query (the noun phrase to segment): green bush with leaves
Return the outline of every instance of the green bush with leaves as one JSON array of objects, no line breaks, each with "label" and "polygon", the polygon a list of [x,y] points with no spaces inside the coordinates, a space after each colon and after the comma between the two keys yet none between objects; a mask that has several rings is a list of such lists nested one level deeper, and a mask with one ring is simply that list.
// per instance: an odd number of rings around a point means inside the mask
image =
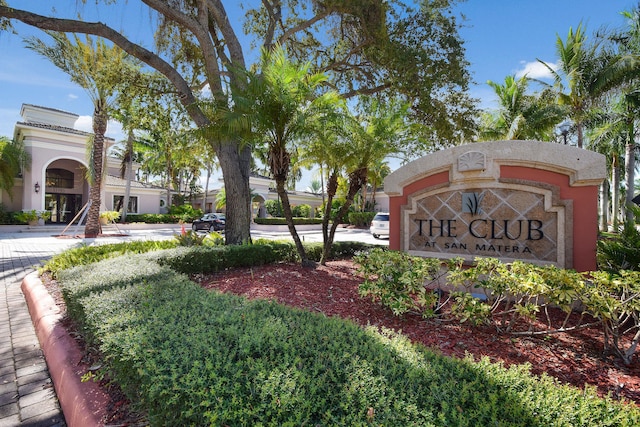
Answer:
[{"label": "green bush with leaves", "polygon": [[10,224],[14,224],[18,221],[15,220],[15,214],[16,213],[7,211],[5,207],[1,202],[0,205],[0,224],[4,224],[6,225]]},{"label": "green bush with leaves", "polygon": [[597,245],[597,260],[599,269],[609,271],[614,273],[621,270],[629,270],[640,271],[640,230],[636,229],[635,224],[625,224],[625,226],[621,229],[617,235],[612,236],[598,240]]},{"label": "green bush with leaves", "polygon": [[50,272],[54,278],[60,271],[74,267],[98,262],[104,259],[116,257],[126,254],[131,254],[142,253],[164,249],[174,248],[177,246],[177,242],[173,240],[147,240],[143,241],[136,241],[90,246],[82,246],[70,249],[54,256],[45,263],[40,272]]},{"label": "green bush with leaves", "polygon": [[167,214],[127,214],[127,221],[131,223],[163,224],[175,224],[180,222],[181,218],[178,216]]},{"label": "green bush with leaves", "polygon": [[191,204],[185,204],[174,206],[169,207],[169,214],[174,217],[179,218],[180,221],[187,223],[193,222],[193,221],[202,217],[203,213],[202,209],[195,209]]},{"label": "green bush with leaves", "polygon": [[[505,426],[632,426],[640,424],[640,411],[636,406],[599,398],[593,388],[578,389],[561,385],[547,376],[538,379],[530,375],[526,365],[506,369],[485,359],[479,363],[442,356],[410,341],[398,333],[370,328],[363,329],[348,321],[290,308],[268,301],[247,299],[205,290],[180,275],[162,267],[152,267],[147,278],[137,270],[141,263],[150,263],[151,253],[106,260],[60,273],[60,281],[65,297],[83,313],[82,320],[104,358],[103,369],[146,414],[149,425],[251,425],[448,426],[452,425]],[[183,247],[168,251],[200,251],[203,247]]]},{"label": "green bush with leaves", "polygon": [[412,256],[404,252],[386,250],[378,248],[357,256],[353,260],[359,264],[358,272],[363,274],[365,280],[359,287],[359,295],[364,296],[369,296],[374,300],[391,309],[396,316],[409,312],[418,313],[426,317],[432,317],[437,309],[438,298],[437,287],[429,284],[436,283],[441,275],[441,262],[435,259]]},{"label": "green bush with leaves", "polygon": [[[272,217],[268,218],[255,218],[254,221],[256,224],[269,225],[287,225],[286,218],[277,217]],[[318,218],[299,218],[295,217],[297,218],[293,218],[294,225],[317,225],[322,224],[322,220]]]},{"label": "green bush with leaves", "polygon": [[[361,295],[368,296],[389,308],[398,316],[406,312],[418,312],[425,316],[435,315],[477,325],[493,324],[498,332],[522,335],[541,335],[599,326],[603,330],[605,350],[621,358],[624,363],[630,364],[640,340],[640,272],[622,271],[617,274],[605,272],[590,272],[580,273],[551,266],[539,266],[519,261],[504,263],[494,258],[478,258],[473,266],[465,266],[461,258],[452,260],[447,265],[446,281],[434,282],[441,275],[440,262],[393,251],[375,250],[368,254],[359,256],[355,259],[360,265],[359,270],[365,275],[365,281],[359,288]],[[549,307],[564,310],[565,317],[558,319],[550,315]],[[431,291],[445,284],[452,290],[447,294]]]},{"label": "green bush with leaves", "polygon": [[266,200],[265,203],[265,208],[268,214],[274,217],[282,218],[284,215],[281,201],[279,200]]},{"label": "green bush with leaves", "polygon": [[292,213],[294,217],[305,218],[311,218],[312,209],[310,205],[306,204],[301,204],[293,207],[292,208]]},{"label": "green bush with leaves", "polygon": [[178,243],[179,246],[203,246],[206,234],[200,234],[193,230],[183,230],[183,231],[175,235],[175,239]]},{"label": "green bush with leaves", "polygon": [[372,221],[376,214],[375,212],[350,212],[348,215],[348,220],[349,224],[358,227],[369,227]]}]

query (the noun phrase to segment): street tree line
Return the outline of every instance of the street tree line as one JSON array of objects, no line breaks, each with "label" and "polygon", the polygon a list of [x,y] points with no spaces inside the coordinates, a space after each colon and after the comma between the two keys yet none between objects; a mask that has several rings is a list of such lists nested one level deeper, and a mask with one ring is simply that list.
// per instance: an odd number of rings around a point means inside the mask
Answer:
[{"label": "street tree line", "polygon": [[[638,10],[627,11],[628,27],[588,36],[582,24],[557,39],[558,68],[545,64],[554,78],[551,84],[508,75],[502,83],[488,82],[498,96],[499,109],[480,113],[467,91],[470,81],[464,48],[450,1],[386,2],[380,0],[328,1],[269,0],[248,2],[242,29],[231,20],[221,0],[163,2],[156,0],[102,2],[100,8],[148,8],[157,29],[154,47],[138,45],[107,24],[46,16],[10,7],[7,0],[0,0],[0,28],[9,29],[13,19],[44,30],[50,39],[29,39],[27,46],[48,57],[89,93],[94,103],[94,163],[103,152],[99,137],[109,116],[121,122],[129,138],[120,153],[123,160],[122,176],[130,180],[131,162],[137,153],[147,175],[161,176],[168,196],[177,189],[193,193],[201,171],[222,170],[227,216],[226,244],[249,242],[251,216],[249,175],[261,165],[274,181],[303,263],[307,260],[292,221],[287,189],[303,167],[320,167],[322,184],[327,197],[323,228],[328,252],[337,223],[329,224],[329,212],[342,182],[342,216],[359,197],[365,200],[368,182],[375,191],[389,169],[384,160],[393,155],[405,160],[464,141],[506,139],[559,140],[558,125],[567,124],[562,136],[582,147],[602,152],[610,161],[612,197],[603,191],[603,222],[606,226],[609,199],[616,212],[620,177],[625,176],[627,188],[632,189],[635,169],[638,71]],[[253,45],[260,48],[261,55],[249,65],[240,31],[246,31]],[[86,234],[97,234],[97,213],[90,211]],[[625,201],[627,207],[633,194],[629,189]],[[531,92],[531,85],[542,85],[540,90]],[[77,34],[87,34],[84,43]]]},{"label": "street tree line", "polygon": [[[578,147],[593,150],[605,155],[610,178],[602,184],[600,199],[600,228],[606,232],[610,221],[616,231],[623,213],[626,223],[633,223],[633,201],[640,111],[640,5],[633,10],[621,12],[626,19],[626,25],[619,29],[600,29],[589,36],[583,23],[569,29],[565,37],[557,36],[556,45],[557,65],[541,62],[553,78],[550,83],[526,77],[506,76],[503,83],[488,82],[496,94],[499,108],[481,113],[479,140],[520,139],[534,139],[574,144]],[[620,194],[623,190],[626,194],[622,203]],[[529,90],[534,84],[540,89],[534,91]]]},{"label": "street tree line", "polygon": [[[155,48],[135,43],[113,27],[103,23],[47,16],[11,7],[6,0],[0,0],[0,17],[5,28],[13,19],[47,31],[93,35],[108,40],[141,63],[164,76],[172,93],[189,119],[191,126],[204,131],[202,135],[215,153],[224,178],[227,208],[226,243],[239,244],[250,240],[249,179],[254,148],[242,132],[228,132],[223,119],[237,105],[242,92],[249,84],[247,73],[255,69],[248,61],[241,40],[241,31],[247,30],[252,43],[268,52],[280,45],[297,64],[310,64],[314,71],[326,74],[335,90],[344,97],[354,99],[362,95],[388,96],[397,94],[410,104],[412,116],[425,125],[426,144],[435,141],[458,139],[473,126],[474,105],[466,95],[469,81],[463,45],[457,33],[458,22],[448,13],[450,1],[393,2],[379,0],[341,1],[317,1],[273,0],[249,2],[245,23],[231,22],[223,2],[219,0],[165,2],[160,0],[128,1],[103,1],[100,7],[117,7],[122,15],[130,7],[145,8],[155,17],[156,33]],[[236,8],[237,3],[225,2]]]}]

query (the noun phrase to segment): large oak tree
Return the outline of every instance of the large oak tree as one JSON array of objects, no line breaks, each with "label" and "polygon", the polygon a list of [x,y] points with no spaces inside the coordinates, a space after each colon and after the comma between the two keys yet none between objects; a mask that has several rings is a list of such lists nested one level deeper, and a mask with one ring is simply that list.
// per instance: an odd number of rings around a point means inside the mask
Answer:
[{"label": "large oak tree", "polygon": [[[451,12],[452,0],[385,1],[381,0],[249,0],[245,23],[231,22],[225,6],[239,7],[236,2],[217,0],[150,0],[128,1],[104,0],[99,7],[118,7],[117,17],[147,8],[158,19],[156,49],[136,43],[114,27],[124,25],[121,19],[111,26],[104,23],[42,15],[8,6],[8,1],[0,0],[0,29],[5,28],[8,21],[16,20],[41,29],[101,36],[161,73],[170,81],[177,96],[197,128],[209,128],[214,121],[199,102],[204,95],[212,99],[222,108],[232,107],[234,94],[229,88],[242,87],[243,82],[233,80],[244,74],[230,71],[248,69],[247,53],[241,39],[242,24],[250,34],[252,46],[269,49],[277,43],[285,47],[293,59],[311,63],[318,71],[328,73],[341,93],[349,98],[364,94],[401,94],[411,105],[411,114],[426,125],[427,131],[418,150],[423,152],[434,144],[451,143],[464,139],[473,124],[475,109],[466,92],[469,79],[463,45],[458,34],[458,24]],[[249,179],[252,147],[232,135],[220,139],[218,132],[210,141],[218,157],[224,178],[227,204],[226,242],[233,244],[250,240]],[[58,11],[72,9],[57,5]]]}]

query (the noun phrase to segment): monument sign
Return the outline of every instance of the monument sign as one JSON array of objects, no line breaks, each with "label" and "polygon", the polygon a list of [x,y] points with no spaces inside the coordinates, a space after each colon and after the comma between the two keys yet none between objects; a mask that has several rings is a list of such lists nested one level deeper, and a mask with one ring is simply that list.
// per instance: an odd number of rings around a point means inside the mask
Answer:
[{"label": "monument sign", "polygon": [[400,168],[385,179],[385,192],[390,196],[390,248],[422,256],[445,258],[462,257],[469,261],[480,256],[496,257],[505,261],[520,260],[542,264],[553,264],[563,268],[573,268],[579,271],[594,270],[598,227],[598,188],[606,173],[604,156],[587,150],[548,142],[526,141],[499,141],[462,145],[425,156]]}]

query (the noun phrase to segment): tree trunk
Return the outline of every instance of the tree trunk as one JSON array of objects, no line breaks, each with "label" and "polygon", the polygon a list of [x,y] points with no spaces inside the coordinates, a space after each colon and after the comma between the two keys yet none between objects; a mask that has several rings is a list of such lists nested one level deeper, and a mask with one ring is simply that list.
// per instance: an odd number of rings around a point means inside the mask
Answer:
[{"label": "tree trunk", "polygon": [[609,180],[605,179],[602,183],[600,189],[600,230],[604,232],[608,231],[608,227],[609,197]]},{"label": "tree trunk", "polygon": [[612,163],[612,197],[611,216],[613,228],[613,232],[618,232],[620,215],[619,217],[620,195],[620,168],[617,154],[615,154]]},{"label": "tree trunk", "polygon": [[215,146],[225,184],[226,205],[225,244],[244,244],[251,241],[250,229],[251,219],[251,213],[248,209],[251,197],[249,183],[251,156],[251,149],[247,144],[239,149],[238,144],[227,142]]},{"label": "tree trunk", "polygon": [[131,129],[128,134],[126,153],[126,169],[125,173],[126,177],[125,191],[123,203],[123,211],[121,217],[121,221],[122,223],[126,222],[130,198],[131,184],[132,179],[133,147],[133,143],[134,135]]},{"label": "tree trunk", "polygon": [[88,213],[85,228],[85,237],[93,238],[97,236],[101,230],[99,221],[101,201],[101,189],[103,170],[104,140],[108,119],[107,112],[101,105],[95,105],[93,117],[93,134],[92,157],[93,181],[89,193],[89,199],[91,202]]},{"label": "tree trunk", "polygon": [[349,174],[349,187],[345,203],[339,211],[333,223],[326,239],[323,243],[323,251],[320,264],[325,265],[330,255],[333,242],[335,236],[335,232],[341,220],[348,211],[354,200],[355,196],[362,186],[366,183],[368,171],[367,168],[361,168]]},{"label": "tree trunk", "polygon": [[576,123],[577,135],[577,144],[578,148],[583,148],[583,126],[581,122],[577,122],[579,123]]},{"label": "tree trunk", "polygon": [[283,213],[286,220],[289,231],[293,239],[303,267],[312,267],[316,264],[308,259],[306,252],[295,227],[291,208],[286,189],[286,181],[282,179],[276,179],[276,189],[282,204]]},{"label": "tree trunk", "polygon": [[625,148],[626,188],[627,189],[626,193],[624,210],[625,212],[625,219],[626,225],[633,225],[635,221],[633,209],[632,210],[633,203],[635,179],[635,142],[632,134],[630,140]]},{"label": "tree trunk", "polygon": [[211,165],[207,165],[207,172],[204,191],[203,190],[202,208],[204,213],[207,213],[206,203],[207,203],[208,188],[212,170]]},{"label": "tree trunk", "polygon": [[[327,200],[325,204],[325,209],[322,224],[322,228],[324,247],[326,244],[329,240],[329,222],[331,218],[332,202],[335,195],[337,191],[338,183],[337,173],[333,173],[328,177],[327,190]],[[325,255],[325,249],[323,249],[323,254],[320,261],[322,265],[326,265],[326,261],[323,262],[323,259],[328,258],[328,254]]]}]

